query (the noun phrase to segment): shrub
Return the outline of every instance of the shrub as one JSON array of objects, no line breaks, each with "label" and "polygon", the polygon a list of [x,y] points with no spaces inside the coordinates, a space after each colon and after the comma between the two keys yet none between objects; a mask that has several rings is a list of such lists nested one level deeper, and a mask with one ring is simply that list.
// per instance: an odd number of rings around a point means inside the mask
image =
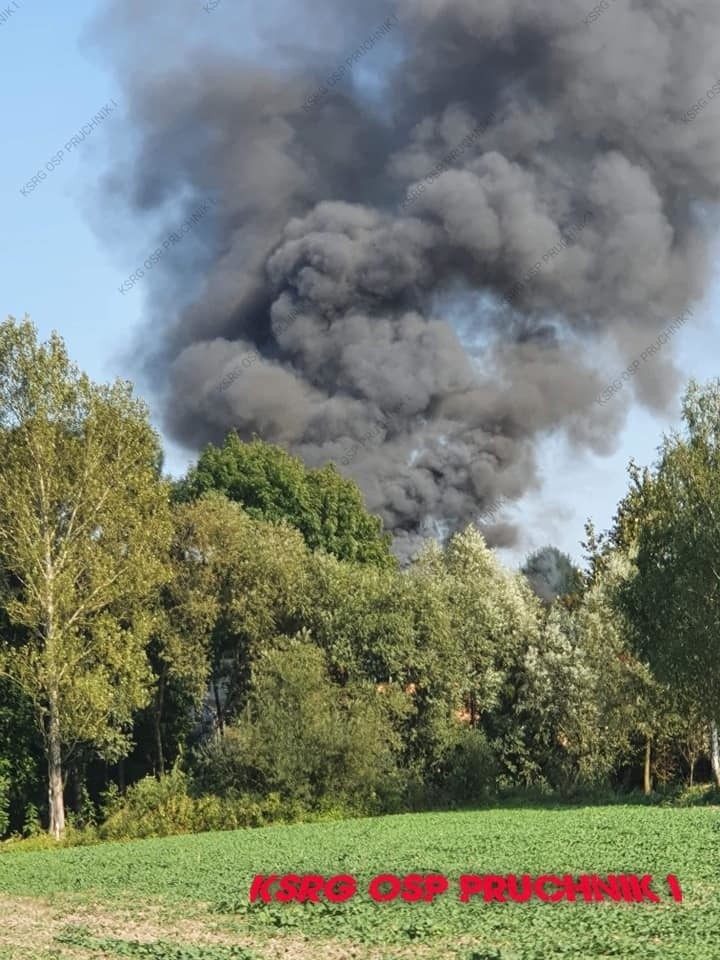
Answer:
[{"label": "shrub", "polygon": [[114,802],[115,809],[97,831],[99,838],[105,840],[122,840],[263,826],[273,823],[302,819],[304,811],[295,805],[284,803],[279,794],[273,793],[263,797],[240,795],[224,797],[213,795],[191,796],[188,791],[189,779],[177,766],[172,772],[159,779],[147,777],[130,787],[121,807]]},{"label": "shrub", "polygon": [[36,805],[31,802],[26,805],[22,831],[23,836],[27,838],[31,838],[39,836],[43,834],[43,828],[39,811]]},{"label": "shrub", "polygon": [[204,743],[193,752],[190,759],[193,791],[199,794],[214,794],[226,796],[236,793],[249,783],[252,775],[249,759],[246,753],[244,740],[235,728],[227,727],[223,736],[216,736]]},{"label": "shrub", "polygon": [[342,687],[329,680],[324,652],[312,643],[292,639],[264,655],[256,666],[249,704],[234,727],[226,729],[225,736],[209,742],[195,753],[192,763],[195,792],[232,797],[240,793],[279,794],[311,810],[320,810],[328,800],[353,812],[376,812],[398,807],[402,784],[395,759],[400,748],[395,699],[377,692],[374,685],[350,684]]},{"label": "shrub", "polygon": [[679,807],[685,807],[709,805],[720,805],[720,789],[714,784],[696,784],[692,786],[679,786],[674,789],[666,789],[663,793],[661,804]]},{"label": "shrub", "polygon": [[100,827],[100,836],[104,839],[126,839],[132,837],[166,836],[170,834],[192,832],[191,801],[187,794],[187,777],[176,767],[171,773],[159,779],[145,777],[129,788],[124,803]]},{"label": "shrub", "polygon": [[484,733],[476,728],[462,727],[457,733],[455,740],[446,755],[444,769],[443,791],[456,802],[460,804],[486,802],[496,795],[499,767],[494,754],[487,742]]},{"label": "shrub", "polygon": [[20,830],[23,825],[23,814],[28,803],[41,804],[48,791],[43,782],[42,744],[35,728],[35,720],[32,705],[16,684],[0,675],[0,837],[9,830]]}]

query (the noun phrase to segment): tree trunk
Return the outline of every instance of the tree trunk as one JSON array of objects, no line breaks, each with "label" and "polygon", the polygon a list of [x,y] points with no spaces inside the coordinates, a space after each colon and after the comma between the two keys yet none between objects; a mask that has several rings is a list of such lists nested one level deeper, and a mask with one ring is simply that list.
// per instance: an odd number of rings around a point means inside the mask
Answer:
[{"label": "tree trunk", "polygon": [[85,773],[85,765],[79,760],[72,768],[73,801],[72,805],[74,812],[80,814],[83,800],[83,792]]},{"label": "tree trunk", "polygon": [[62,765],[62,735],[60,717],[60,693],[58,685],[55,617],[54,572],[53,567],[50,535],[46,526],[45,533],[45,569],[46,583],[44,636],[45,650],[48,656],[51,674],[48,689],[48,707],[46,748],[48,767],[49,833],[57,840],[62,839],[65,829],[64,787]]},{"label": "tree trunk", "polygon": [[221,703],[219,691],[216,681],[213,678],[212,685],[216,706],[218,730],[219,730],[220,736],[224,736],[224,722],[223,709]]},{"label": "tree trunk", "polygon": [[648,736],[646,742],[643,775],[643,787],[645,795],[649,795],[652,791],[651,774],[651,740]]},{"label": "tree trunk", "polygon": [[166,666],[163,664],[159,679],[154,720],[156,749],[156,769],[159,776],[165,775],[165,762],[162,739],[162,725],[161,727],[164,697]]},{"label": "tree trunk", "polygon": [[696,757],[695,759],[694,755],[690,762],[689,769],[689,787],[692,788],[694,784],[694,772],[696,761]]},{"label": "tree trunk", "polygon": [[712,770],[717,786],[720,787],[720,739],[718,733],[717,721],[713,720],[710,725],[711,741],[711,750],[710,748]]},{"label": "tree trunk", "polygon": [[57,699],[57,695],[54,691],[49,698],[49,717],[47,741],[48,774],[49,790],[49,807],[50,817],[49,832],[58,840],[62,839],[65,829],[65,813],[63,787],[60,722]]}]

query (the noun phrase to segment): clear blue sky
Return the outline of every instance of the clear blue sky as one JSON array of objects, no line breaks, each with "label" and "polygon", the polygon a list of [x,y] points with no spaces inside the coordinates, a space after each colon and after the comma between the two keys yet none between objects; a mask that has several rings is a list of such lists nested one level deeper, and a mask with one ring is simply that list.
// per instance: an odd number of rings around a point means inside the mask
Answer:
[{"label": "clear blue sky", "polygon": [[[0,55],[4,77],[2,120],[4,149],[0,161],[4,242],[1,270],[3,315],[30,315],[43,337],[56,328],[64,337],[73,358],[96,380],[109,380],[118,375],[133,379],[134,370],[127,354],[141,322],[143,303],[141,288],[122,298],[117,287],[150,251],[153,238],[142,234],[109,247],[98,239],[90,223],[98,216],[96,186],[99,174],[106,170],[110,128],[125,123],[122,95],[111,72],[87,40],[87,27],[102,4],[95,0],[77,0],[57,6],[48,0],[18,0],[18,9],[0,28]],[[81,129],[113,99],[118,105],[82,139]],[[167,468],[179,471],[188,459],[181,451],[168,450]],[[48,173],[46,166],[74,137],[81,142],[72,145],[57,167]],[[25,185],[43,169],[47,176],[33,190]],[[206,16],[198,1],[199,15]]]},{"label": "clear blue sky", "polygon": [[[86,26],[101,5],[97,0],[77,0],[56,6],[47,0],[17,0],[18,8],[0,27],[0,55],[3,73],[2,120],[4,149],[0,161],[4,243],[0,265],[3,315],[31,315],[43,338],[54,328],[64,336],[72,356],[94,379],[105,380],[117,375],[135,378],[128,351],[142,321],[143,286],[122,298],[117,287],[152,247],[152,238],[140,233],[109,249],[92,231],[92,218],[100,216],[95,185],[105,166],[109,126],[124,124],[122,93],[99,57],[84,41]],[[652,460],[662,432],[676,425],[679,404],[665,417],[657,418],[633,409],[612,456],[601,458],[589,454],[578,461],[558,439],[550,439],[541,453],[543,488],[512,511],[523,519],[526,541],[505,559],[516,561],[524,552],[552,541],[579,559],[584,518],[590,514],[600,528],[605,527],[626,487],[625,465],[632,455],[642,464]],[[705,380],[720,374],[718,324],[715,316],[720,290],[717,278],[711,296],[667,349],[674,350],[683,373]],[[113,97],[118,105],[79,146],[75,145],[51,173],[44,167]],[[166,444],[168,469],[181,472],[189,454]],[[48,174],[26,197],[20,191],[39,169]],[[205,28],[207,16],[198,0],[198,31]],[[621,395],[611,402],[626,404],[629,397]],[[195,1],[177,0],[189,8]],[[152,411],[154,398],[145,393]]]}]

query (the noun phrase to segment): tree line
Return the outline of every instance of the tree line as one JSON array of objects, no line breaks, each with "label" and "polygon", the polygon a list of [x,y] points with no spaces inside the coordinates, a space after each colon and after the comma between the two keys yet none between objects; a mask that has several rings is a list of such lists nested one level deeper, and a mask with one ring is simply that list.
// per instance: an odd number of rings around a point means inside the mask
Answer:
[{"label": "tree line", "polygon": [[161,443],[130,383],[95,384],[71,361],[59,335],[41,343],[31,322],[8,319],[0,332],[0,833],[34,832],[40,823],[58,840],[73,827],[106,821],[106,835],[186,829],[257,822],[330,810],[365,813],[480,802],[505,791],[553,792],[568,797],[581,790],[669,787],[712,774],[720,787],[716,718],[720,691],[718,620],[720,613],[720,386],[690,384],[684,403],[684,433],[665,437],[657,465],[643,470],[631,464],[629,489],[608,532],[587,531],[588,570],[582,572],[554,547],[537,551],[518,572],[504,567],[473,525],[443,543],[430,541],[407,569],[400,569],[380,520],[366,511],[359,489],[332,465],[313,470],[278,447],[230,434],[219,447],[208,446],[180,481],[163,477]]}]

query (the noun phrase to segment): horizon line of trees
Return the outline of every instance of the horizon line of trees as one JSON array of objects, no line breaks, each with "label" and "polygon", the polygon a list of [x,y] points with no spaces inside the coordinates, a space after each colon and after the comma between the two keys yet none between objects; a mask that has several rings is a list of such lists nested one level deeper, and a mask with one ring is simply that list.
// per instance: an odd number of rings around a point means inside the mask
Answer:
[{"label": "horizon line of trees", "polygon": [[666,437],[654,468],[630,468],[630,489],[606,535],[587,528],[588,573],[583,573],[554,547],[535,552],[520,571],[506,570],[473,525],[453,535],[444,546],[431,540],[407,570],[399,568],[380,520],[366,511],[359,488],[330,465],[312,470],[278,447],[230,434],[220,447],[208,446],[180,482],[163,478],[161,444],[129,382],[96,385],[72,363],[58,334],[41,344],[32,323],[10,319],[0,325],[0,836],[42,819],[53,837],[63,838],[69,804],[75,823],[91,822],[103,798],[170,771],[193,797],[263,803],[276,796],[309,812],[334,802],[357,811],[399,810],[432,802],[469,803],[506,789],[544,788],[566,794],[583,787],[669,784],[711,774],[720,787],[716,718],[720,701],[718,633],[720,611],[720,385],[690,385],[684,404],[685,433]]}]

